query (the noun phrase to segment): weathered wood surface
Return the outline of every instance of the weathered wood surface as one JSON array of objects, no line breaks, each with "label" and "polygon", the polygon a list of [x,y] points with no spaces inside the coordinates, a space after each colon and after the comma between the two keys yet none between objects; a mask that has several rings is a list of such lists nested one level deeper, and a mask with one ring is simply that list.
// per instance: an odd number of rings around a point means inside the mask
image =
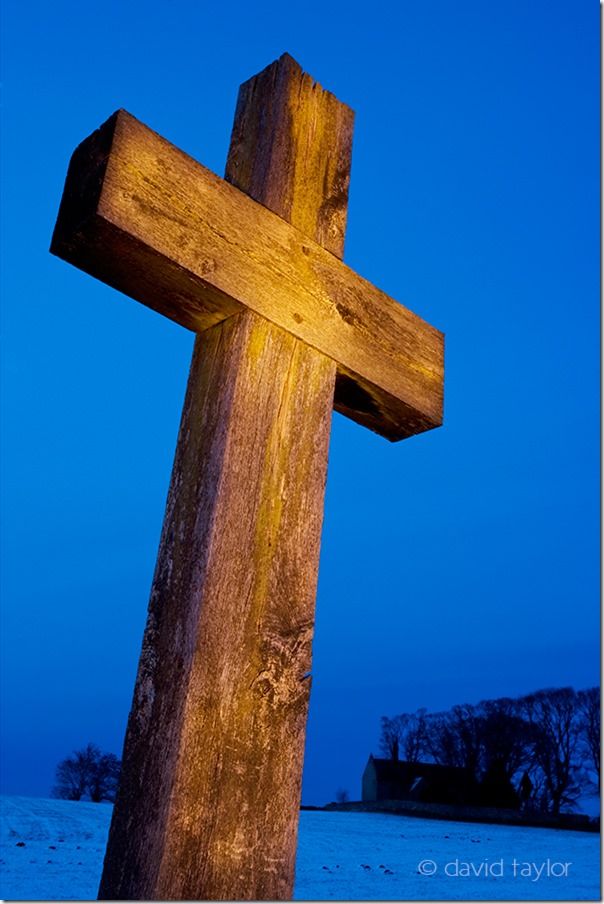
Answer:
[{"label": "weathered wood surface", "polygon": [[[334,362],[264,319],[246,310],[205,331],[196,341],[131,715],[128,724],[119,794],[116,802],[99,896],[105,899],[167,899],[284,900],[292,895],[306,723],[310,685],[311,650],[326,467],[335,378]],[[279,180],[281,167],[268,171],[265,178]]]},{"label": "weathered wood surface", "polygon": [[[52,248],[61,257],[198,333],[245,308],[257,313],[337,362],[336,409],[394,441],[441,424],[443,399],[443,334],[349,269],[340,260],[271,211],[207,170],[122,110],[77,149],[71,163]],[[339,117],[347,124],[335,141],[337,165],[300,167],[304,177],[300,184],[292,177],[276,180],[302,222],[313,224],[314,235],[339,235],[345,222],[344,161],[349,160],[348,116]],[[261,179],[254,166],[244,167],[243,156],[258,146],[259,122],[244,91],[234,134],[236,149],[229,157],[238,184],[255,189],[267,203],[276,197],[264,161]],[[312,108],[312,124],[322,154],[329,141],[318,121],[317,100],[324,97],[331,122],[339,120],[332,114],[333,96],[306,88],[300,95]],[[331,219],[317,213],[314,224],[310,207],[322,208],[317,190],[303,194],[311,174],[324,176]],[[282,115],[294,123],[294,113],[307,128],[311,119],[303,109],[281,104]],[[297,139],[279,144],[300,153],[304,145],[296,125],[288,125]],[[256,140],[246,145],[240,137],[247,120]],[[280,133],[269,115],[271,130]],[[275,167],[283,163],[276,153]]]},{"label": "weathered wood surface", "polygon": [[339,258],[343,257],[350,175],[354,113],[350,108],[320,86],[287,53],[242,85],[239,94],[227,165],[227,180],[255,200],[263,204]]},{"label": "weathered wood surface", "polygon": [[121,110],[77,149],[72,158],[51,251],[198,333],[180,432],[122,765],[99,895],[105,899],[289,899],[292,893],[324,487],[332,406],[393,440],[439,425],[442,415],[443,335],[348,269],[341,261],[345,231],[352,128],[352,112],[317,85],[286,55],[241,88],[224,182]]},{"label": "weathered wood surface", "polygon": [[197,340],[186,400],[124,754],[123,775],[114,814],[99,895],[100,899],[234,900],[278,900],[291,898],[294,869],[321,525],[335,369],[332,361],[255,315],[244,312],[211,329]]}]

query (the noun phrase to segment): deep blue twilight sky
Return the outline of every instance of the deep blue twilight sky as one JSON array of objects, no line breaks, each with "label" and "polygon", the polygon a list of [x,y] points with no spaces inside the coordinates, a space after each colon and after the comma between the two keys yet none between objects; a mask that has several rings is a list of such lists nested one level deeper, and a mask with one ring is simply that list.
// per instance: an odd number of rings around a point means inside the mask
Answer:
[{"label": "deep blue twilight sky", "polygon": [[371,3],[203,2],[88,3],[5,0],[3,64],[3,477],[2,788],[9,793],[48,795],[57,759],[90,740],[120,753],[135,673],[193,339],[192,334],[49,255],[48,245],[72,148],[121,106],[215,171],[222,174],[238,85],[287,50],[324,86],[357,110],[346,263],[447,333],[445,427],[394,446],[336,414],[333,424],[314,647],[314,678],[304,785],[306,803],[324,803],[343,785],[355,798],[366,757],[377,748],[380,716],[424,706],[433,709],[555,685],[589,686],[599,677],[598,367],[599,317],[599,8],[596,0],[541,0]]}]

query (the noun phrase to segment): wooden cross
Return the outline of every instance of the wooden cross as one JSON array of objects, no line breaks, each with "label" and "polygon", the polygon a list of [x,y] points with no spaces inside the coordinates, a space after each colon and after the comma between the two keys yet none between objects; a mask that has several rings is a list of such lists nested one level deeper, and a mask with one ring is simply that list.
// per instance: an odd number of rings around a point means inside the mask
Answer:
[{"label": "wooden cross", "polygon": [[241,86],[224,181],[121,110],[78,146],[71,159],[51,252],[197,333],[124,753],[122,777],[113,815],[99,895],[101,899],[288,899],[292,895],[321,527],[332,408],[394,441],[440,425],[442,420],[443,335],[342,264],[354,113],[311,79],[286,55]]}]

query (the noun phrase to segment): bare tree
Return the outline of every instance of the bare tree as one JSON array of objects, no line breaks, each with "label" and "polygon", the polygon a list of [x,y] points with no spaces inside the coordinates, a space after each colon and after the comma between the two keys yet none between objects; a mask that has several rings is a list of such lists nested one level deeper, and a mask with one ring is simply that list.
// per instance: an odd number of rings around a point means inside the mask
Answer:
[{"label": "bare tree", "polygon": [[577,695],[581,744],[585,762],[589,770],[595,772],[597,779],[597,788],[600,792],[600,775],[601,769],[600,746],[600,690],[597,686],[585,690],[579,691]]},{"label": "bare tree", "polygon": [[426,749],[426,709],[421,709],[414,713],[402,713],[391,718],[382,716],[381,725],[380,750],[389,759],[398,760],[401,753],[406,761],[413,763],[419,762]]},{"label": "bare tree", "polygon": [[573,806],[579,795],[580,789],[576,780],[578,771],[577,754],[580,738],[580,721],[578,716],[577,693],[571,688],[544,690],[525,696],[520,701],[527,718],[533,729],[532,747],[533,759],[543,775],[543,783],[548,809],[553,815],[558,815],[564,806]]},{"label": "bare tree", "polygon": [[530,779],[533,785],[530,798],[526,809],[538,812],[546,812],[549,808],[549,797],[544,776],[542,771],[536,764],[532,763],[528,773]]},{"label": "bare tree", "polygon": [[525,805],[559,814],[564,807],[573,807],[583,787],[600,786],[600,693],[597,687],[578,692],[570,688],[542,690],[518,699],[504,698],[483,701],[477,705],[458,705],[445,712],[427,714],[424,709],[412,714],[404,713],[392,718],[383,717],[380,744],[382,753],[392,759],[398,759],[400,753],[410,763],[426,758],[440,765],[464,768],[473,788],[472,793],[477,802],[498,806],[518,806],[520,777],[525,773],[531,787],[530,798],[523,801]]},{"label": "bare tree", "polygon": [[387,758],[393,760],[399,760],[399,755],[402,729],[401,716],[396,716],[392,718],[384,716],[381,719],[380,752]]},{"label": "bare tree", "polygon": [[65,759],[59,763],[56,769],[55,781],[56,783],[52,791],[53,797],[75,801],[80,800],[86,792],[86,776],[74,758],[70,757]]},{"label": "bare tree", "polygon": [[114,802],[117,791],[121,765],[119,759],[113,754],[102,754],[95,763],[91,772],[88,787],[91,801],[96,802],[100,802],[104,800]]},{"label": "bare tree", "polygon": [[345,803],[349,801],[349,794],[347,790],[340,787],[336,792],[335,799],[337,803]]},{"label": "bare tree", "polygon": [[53,789],[53,796],[64,799],[73,800],[80,800],[87,794],[94,803],[104,800],[114,801],[121,763],[114,754],[102,754],[100,750],[96,745],[90,743],[84,748],[74,752],[72,756],[65,759],[58,764],[56,772],[56,783]]},{"label": "bare tree", "polygon": [[93,744],[89,743],[85,748],[74,752],[72,756],[65,759],[58,764],[56,772],[56,784],[52,792],[55,797],[72,800],[79,800],[88,792],[90,780],[95,764],[100,755],[100,750]]},{"label": "bare tree", "polygon": [[420,709],[409,716],[403,732],[403,748],[405,759],[411,763],[417,763],[424,757],[427,751],[427,734],[426,709]]},{"label": "bare tree", "polygon": [[532,728],[523,716],[518,702],[509,698],[498,698],[500,699],[483,701],[480,705],[481,765],[482,771],[486,772],[495,767],[509,780],[521,769],[526,769],[530,765],[531,749],[533,734]]},{"label": "bare tree", "polygon": [[[480,759],[480,782],[478,798],[483,805],[517,808],[520,803],[520,796],[513,782],[514,777],[521,769],[526,773],[531,761],[531,745],[533,733],[530,725],[520,714],[517,702],[509,698],[482,701],[479,707]],[[532,785],[527,773],[526,781]],[[529,803],[526,797],[525,804]]]},{"label": "bare tree", "polygon": [[468,704],[453,706],[450,711],[430,715],[426,717],[426,744],[432,758],[438,764],[465,768],[473,778],[477,778],[479,773],[481,750],[481,719],[478,707]]}]

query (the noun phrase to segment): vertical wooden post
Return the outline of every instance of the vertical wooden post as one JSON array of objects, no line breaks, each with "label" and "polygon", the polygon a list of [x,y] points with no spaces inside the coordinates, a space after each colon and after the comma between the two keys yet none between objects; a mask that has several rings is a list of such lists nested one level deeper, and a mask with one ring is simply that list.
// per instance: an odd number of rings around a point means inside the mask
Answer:
[{"label": "vertical wooden post", "polygon": [[280,59],[242,85],[240,89],[225,176],[228,181],[270,209],[341,259],[343,255],[347,213],[354,117],[353,111],[312,79],[287,53]]},{"label": "vertical wooden post", "polygon": [[[197,337],[181,426],[135,691],[124,747],[122,778],[113,817],[99,894],[100,899],[283,900],[292,896],[324,487],[335,376],[334,362],[252,313],[235,315]],[[341,257],[344,237],[352,128],[352,112],[308,78],[287,55],[241,87],[226,177]]]}]

